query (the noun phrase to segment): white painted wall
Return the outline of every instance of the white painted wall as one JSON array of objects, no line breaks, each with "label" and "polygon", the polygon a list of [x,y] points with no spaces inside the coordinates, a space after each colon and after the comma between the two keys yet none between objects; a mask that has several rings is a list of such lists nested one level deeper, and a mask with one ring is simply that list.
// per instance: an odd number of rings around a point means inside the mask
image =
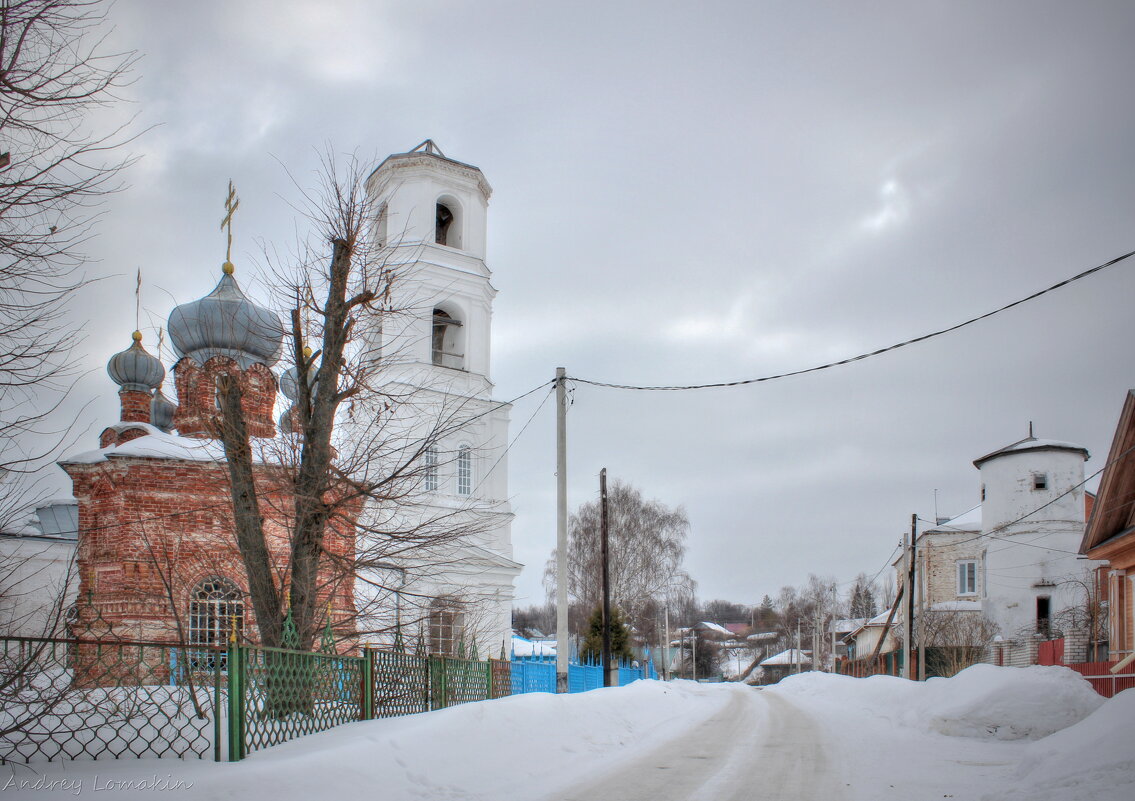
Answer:
[{"label": "white painted wall", "polygon": [[[491,189],[478,169],[421,152],[391,156],[367,180],[372,208],[384,210],[388,263],[398,267],[400,277],[393,287],[392,302],[398,313],[367,333],[372,347],[379,349],[386,364],[383,381],[397,394],[413,390],[414,403],[401,422],[413,442],[413,431],[423,432],[439,419],[470,420],[468,424],[444,435],[439,442],[437,490],[422,494],[420,514],[437,515],[468,508],[489,522],[483,533],[445,557],[446,566],[408,589],[428,595],[468,598],[479,607],[468,616],[482,656],[499,654],[500,643],[509,640],[514,581],[521,566],[512,561],[511,522],[506,455],[510,407],[493,401],[490,376],[492,302],[496,294],[485,259],[486,252],[487,208]],[[457,338],[462,358],[459,363],[433,364],[433,309],[440,308],[462,323]],[[457,494],[457,454],[463,444],[472,448],[473,490],[467,497]],[[440,199],[455,213],[448,246],[434,243],[436,205]]]},{"label": "white painted wall", "polygon": [[[982,568],[983,607],[1006,639],[1031,635],[1036,629],[1037,597],[1048,596],[1051,616],[1057,619],[1062,611],[1081,602],[1077,586],[1065,580],[1079,576],[1093,564],[1076,558],[1085,523],[1084,473],[1085,451],[1068,443],[1049,445],[1037,439],[1037,447],[1000,453],[982,462],[979,468],[986,495],[982,510],[984,552]],[[1039,474],[1046,475],[1046,489],[1033,489],[1033,476]]]}]

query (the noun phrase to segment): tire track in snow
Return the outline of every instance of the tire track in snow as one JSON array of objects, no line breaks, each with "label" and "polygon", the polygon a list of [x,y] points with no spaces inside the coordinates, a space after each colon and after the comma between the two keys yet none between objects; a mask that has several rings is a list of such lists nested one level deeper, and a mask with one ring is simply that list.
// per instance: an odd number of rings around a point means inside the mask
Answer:
[{"label": "tire track in snow", "polygon": [[766,798],[781,801],[840,801],[842,788],[829,763],[821,729],[806,714],[781,697],[739,686],[730,689],[734,697],[726,709],[646,754],[620,764],[604,774],[555,795],[556,801],[594,801],[597,797],[617,801],[747,801]]}]

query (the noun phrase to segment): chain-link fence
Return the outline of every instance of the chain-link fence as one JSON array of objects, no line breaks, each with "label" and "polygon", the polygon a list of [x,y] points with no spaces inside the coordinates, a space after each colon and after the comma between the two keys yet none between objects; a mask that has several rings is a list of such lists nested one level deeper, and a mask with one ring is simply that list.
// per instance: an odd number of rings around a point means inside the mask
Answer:
[{"label": "chain-link fence", "polygon": [[222,743],[221,726],[227,702],[227,683],[223,668],[225,651],[217,648],[131,641],[33,638],[0,638],[0,762],[28,762],[76,759],[137,758],[171,757],[220,759]]}]

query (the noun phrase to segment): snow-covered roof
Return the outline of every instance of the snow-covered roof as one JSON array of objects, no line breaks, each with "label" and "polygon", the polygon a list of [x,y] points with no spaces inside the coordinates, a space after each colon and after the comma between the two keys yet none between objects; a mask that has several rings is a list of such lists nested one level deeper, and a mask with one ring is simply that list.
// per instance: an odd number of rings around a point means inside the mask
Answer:
[{"label": "snow-covered roof", "polygon": [[715,623],[707,621],[702,621],[696,625],[696,628],[712,631],[723,635],[732,637],[734,633],[725,627]]},{"label": "snow-covered roof", "polygon": [[852,618],[846,619],[832,620],[827,629],[827,633],[831,634],[848,633],[852,632],[863,626],[867,622],[868,618]]},{"label": "snow-covered roof", "polygon": [[945,522],[926,530],[927,532],[954,531],[974,532],[982,530],[982,506],[978,505],[972,509]]},{"label": "snow-covered roof", "polygon": [[982,464],[994,458],[1013,453],[1038,450],[1066,450],[1083,452],[1085,460],[1090,457],[1087,449],[1080,445],[1064,441],[1028,437],[1017,442],[994,451],[979,458],[974,461],[974,466],[980,468]]},{"label": "snow-covered roof", "polygon": [[554,642],[550,641],[533,641],[517,635],[512,635],[512,652],[517,657],[548,656],[554,656],[556,653],[556,647]]},{"label": "snow-covered roof", "polygon": [[794,649],[789,649],[763,660],[759,666],[771,666],[803,664],[811,664],[811,652],[809,651]]},{"label": "snow-covered roof", "polygon": [[[124,443],[81,453],[61,459],[61,464],[95,464],[117,457],[126,457],[218,462],[224,462],[223,446],[216,440],[189,438],[163,432],[156,427],[145,423],[118,423],[108,428],[118,431],[137,429],[145,430],[147,434]],[[257,455],[254,450],[254,461],[263,462]]]}]

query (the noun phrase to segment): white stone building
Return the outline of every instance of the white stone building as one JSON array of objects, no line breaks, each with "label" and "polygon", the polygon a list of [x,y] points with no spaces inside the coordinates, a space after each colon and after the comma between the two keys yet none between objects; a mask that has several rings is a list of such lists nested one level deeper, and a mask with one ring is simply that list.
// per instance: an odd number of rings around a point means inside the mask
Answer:
[{"label": "white stone building", "polygon": [[[988,659],[1003,664],[1028,664],[1035,661],[1036,643],[1076,626],[1078,613],[1085,603],[1082,580],[1093,565],[1076,556],[1090,510],[1091,496],[1084,489],[1084,464],[1089,455],[1085,448],[1073,443],[1028,437],[974,460],[981,477],[980,504],[968,512],[918,534],[919,605],[929,611],[951,615],[983,615],[997,636]],[[894,563],[902,584],[902,558]],[[958,629],[973,632],[978,628],[967,623]]]},{"label": "white stone building", "polygon": [[405,424],[420,431],[446,420],[447,425],[427,453],[422,488],[428,498],[421,511],[425,515],[468,514],[480,520],[477,534],[447,553],[428,577],[405,589],[406,594],[425,601],[428,624],[425,628],[430,652],[452,653],[460,640],[477,646],[480,656],[499,654],[511,635],[512,586],[522,567],[512,559],[511,522],[506,457],[510,406],[493,400],[490,373],[492,303],[496,294],[486,262],[488,202],[492,189],[479,169],[444,156],[429,139],[413,151],[389,156],[367,179],[367,193],[376,215],[376,232],[386,263],[396,267],[400,276],[394,287],[393,307],[399,311],[369,335],[384,362],[383,379],[388,390],[413,398],[414,415]]}]

